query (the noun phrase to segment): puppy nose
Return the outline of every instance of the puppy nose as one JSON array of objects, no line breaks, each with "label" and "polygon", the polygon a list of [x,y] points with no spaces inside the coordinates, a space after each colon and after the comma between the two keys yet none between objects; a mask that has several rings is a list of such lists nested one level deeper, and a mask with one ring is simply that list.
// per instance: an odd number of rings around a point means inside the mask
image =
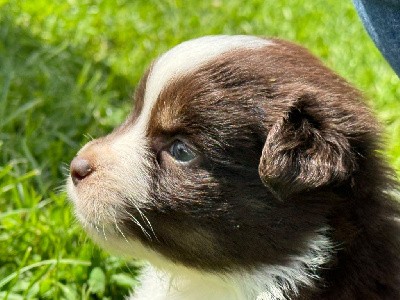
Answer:
[{"label": "puppy nose", "polygon": [[93,167],[92,167],[87,159],[77,156],[72,161],[70,165],[70,172],[72,180],[75,186],[82,180],[88,176],[93,172]]}]

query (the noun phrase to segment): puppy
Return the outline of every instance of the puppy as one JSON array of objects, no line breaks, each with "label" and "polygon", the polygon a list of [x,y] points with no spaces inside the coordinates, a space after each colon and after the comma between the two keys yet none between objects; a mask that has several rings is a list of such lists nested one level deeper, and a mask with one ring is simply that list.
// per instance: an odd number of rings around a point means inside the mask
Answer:
[{"label": "puppy", "polygon": [[380,147],[378,126],[363,102],[360,93],[303,48],[282,40],[243,36],[209,36],[182,43],[154,61],[137,87],[133,111],[124,123],[107,136],[91,141],[81,149],[71,163],[68,190],[78,218],[90,236],[103,247],[125,256],[147,260],[151,264],[143,270],[140,287],[135,290],[131,299],[173,300],[299,299],[400,299],[400,245],[399,206],[391,197],[397,188],[393,173],[377,151]]}]

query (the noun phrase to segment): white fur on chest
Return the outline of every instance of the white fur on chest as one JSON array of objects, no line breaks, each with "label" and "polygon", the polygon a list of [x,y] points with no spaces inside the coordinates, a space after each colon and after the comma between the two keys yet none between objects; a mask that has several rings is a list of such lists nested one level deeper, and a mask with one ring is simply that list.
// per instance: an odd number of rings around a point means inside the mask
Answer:
[{"label": "white fur on chest", "polygon": [[292,256],[287,265],[265,266],[253,271],[234,272],[227,274],[218,274],[206,273],[182,267],[174,267],[172,272],[159,269],[150,265],[144,269],[140,280],[141,284],[129,300],[248,300],[283,300],[288,299],[287,294],[297,295],[300,287],[305,286],[312,287],[318,279],[317,272],[320,267],[330,259],[333,250],[330,242],[323,234],[317,234],[309,243],[309,248],[302,256]]},{"label": "white fur on chest", "polygon": [[207,275],[190,271],[186,271],[186,273],[175,276],[149,266],[144,271],[141,278],[141,286],[135,291],[135,295],[130,298],[130,300],[201,300],[205,299],[212,300],[228,300],[250,299],[245,296],[242,286],[230,278],[226,278],[215,275]]}]

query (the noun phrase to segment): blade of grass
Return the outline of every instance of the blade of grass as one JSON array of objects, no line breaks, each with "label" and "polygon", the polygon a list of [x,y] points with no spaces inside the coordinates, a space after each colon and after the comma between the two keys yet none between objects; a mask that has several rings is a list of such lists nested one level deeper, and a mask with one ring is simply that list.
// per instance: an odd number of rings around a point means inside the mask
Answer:
[{"label": "blade of grass", "polygon": [[[19,265],[21,266],[25,265],[32,250],[32,247],[28,247],[26,250],[22,260]],[[19,268],[16,273],[16,276],[12,279],[10,280],[15,280],[14,284],[11,285],[13,285],[15,284],[17,279],[19,278],[20,274],[21,268]],[[5,297],[5,299],[7,299],[9,294],[11,291],[11,289],[9,289]],[[1,285],[0,287],[1,289]]]},{"label": "blade of grass", "polygon": [[6,76],[1,93],[0,98],[0,118],[2,121],[5,117],[6,107],[7,109],[8,94],[10,87],[11,81],[12,81],[14,76],[14,72],[13,71],[9,71]]},{"label": "blade of grass", "polygon": [[15,119],[22,116],[24,113],[30,110],[41,103],[43,101],[39,100],[34,100],[25,104],[20,107],[15,111],[8,117],[2,120],[0,120],[0,131],[6,125],[11,122]]},{"label": "blade of grass", "polygon": [[83,261],[70,259],[59,259],[61,260],[54,259],[50,259],[48,260],[44,260],[24,267],[17,271],[12,273],[8,276],[0,281],[0,288],[1,288],[18,276],[21,274],[26,272],[32,269],[37,268],[48,265],[59,264],[75,265],[90,266],[91,262],[87,261]]},{"label": "blade of grass", "polygon": [[54,201],[51,199],[47,199],[39,202],[36,206],[29,208],[25,208],[13,210],[2,213],[0,213],[0,220],[7,217],[11,216],[16,215],[33,212],[33,211],[42,209],[44,207]]}]

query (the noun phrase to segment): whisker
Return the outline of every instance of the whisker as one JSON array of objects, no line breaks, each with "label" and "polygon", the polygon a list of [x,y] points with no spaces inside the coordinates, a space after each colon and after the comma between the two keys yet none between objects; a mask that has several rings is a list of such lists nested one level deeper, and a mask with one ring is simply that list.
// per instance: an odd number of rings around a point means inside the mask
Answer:
[{"label": "whisker", "polygon": [[105,239],[107,241],[106,233],[105,232],[105,227],[103,223],[102,227],[102,231]]},{"label": "whisker", "polygon": [[127,212],[132,219],[133,222],[140,227],[142,231],[150,241],[152,241],[152,237],[151,236],[146,230],[134,216],[128,212]]},{"label": "whisker", "polygon": [[119,227],[116,220],[115,216],[115,212],[114,214],[114,224],[116,228],[121,234],[127,243],[129,244],[129,242],[122,231]]},{"label": "whisker", "polygon": [[158,241],[159,241],[157,235],[156,235],[152,226],[149,220],[145,215],[133,201],[131,202],[132,204],[139,213],[141,216],[144,222],[149,226],[151,231],[153,234],[154,238]]},{"label": "whisker", "polygon": [[67,185],[63,184],[59,186],[54,188],[54,192],[57,194],[60,194],[66,192],[66,186]]},{"label": "whisker", "polygon": [[83,136],[88,140],[91,141],[95,139],[89,134],[89,133],[85,133]]},{"label": "whisker", "polygon": [[70,172],[70,165],[68,163],[64,162],[62,162],[61,165],[60,170],[61,168],[62,174],[63,176],[67,176]]}]

